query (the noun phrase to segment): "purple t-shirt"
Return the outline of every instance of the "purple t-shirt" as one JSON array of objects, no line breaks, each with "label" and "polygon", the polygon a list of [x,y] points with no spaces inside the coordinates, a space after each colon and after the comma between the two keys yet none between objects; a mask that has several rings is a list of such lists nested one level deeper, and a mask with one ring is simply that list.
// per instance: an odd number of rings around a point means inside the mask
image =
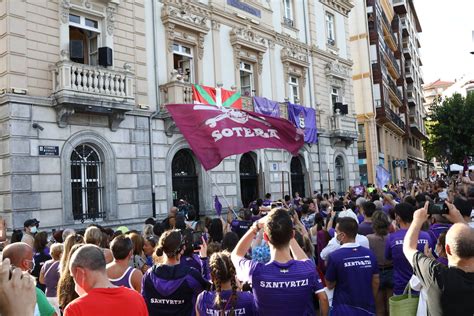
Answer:
[{"label": "purple t-shirt", "polygon": [[268,199],[264,199],[266,200],[263,200],[263,204],[261,205],[265,206],[269,206],[271,205],[273,201]]},{"label": "purple t-shirt", "polygon": [[[214,291],[204,291],[199,294],[197,299],[196,306],[198,311],[201,316],[209,315],[211,316],[220,315],[221,309],[214,305],[214,301],[216,295]],[[248,292],[242,292],[238,291],[237,294],[237,299],[234,308],[235,315],[256,315],[256,311],[254,303],[254,299],[252,294]],[[225,310],[225,315],[228,315],[229,311],[230,311],[232,306],[230,304],[229,299],[232,293],[232,290],[225,290],[221,292],[221,299],[223,303]]]},{"label": "purple t-shirt", "polygon": [[[402,294],[408,282],[413,275],[413,271],[412,267],[406,258],[403,252],[403,241],[407,231],[407,229],[402,229],[390,234],[387,240],[385,250],[385,257],[389,260],[393,260],[393,272],[394,294],[398,295]],[[417,247],[418,251],[423,253],[424,251],[425,244],[428,244],[430,248],[434,249],[434,246],[428,233],[422,230],[419,235]]]},{"label": "purple t-shirt", "polygon": [[370,234],[373,234],[374,232],[372,227],[372,223],[366,222],[364,221],[360,223],[358,227],[358,234],[366,236]]},{"label": "purple t-shirt", "polygon": [[429,231],[427,232],[429,232],[433,242],[437,242],[437,240],[442,232],[446,232],[452,225],[453,224],[446,223],[442,223],[440,224],[436,223],[432,225],[431,224]]},{"label": "purple t-shirt", "polygon": [[243,258],[238,263],[236,267],[237,275],[240,280],[252,282],[252,287],[255,300],[255,304],[259,315],[270,315],[274,316],[283,315],[299,315],[303,316],[315,314],[313,299],[315,294],[324,291],[321,279],[317,273],[315,264],[310,259],[302,261],[291,260],[286,263],[281,263],[274,261],[265,264]]},{"label": "purple t-shirt", "polygon": [[382,211],[387,215],[389,215],[390,210],[394,208],[391,204],[384,204],[382,208]]},{"label": "purple t-shirt", "polygon": [[375,302],[372,289],[372,280],[373,276],[379,273],[378,266],[375,255],[371,250],[356,244],[345,244],[339,249],[331,253],[328,257],[328,261],[325,278],[331,282],[336,282],[333,299],[331,315],[367,315],[370,313],[375,313]]},{"label": "purple t-shirt", "polygon": [[357,215],[358,222],[359,224],[363,222],[365,218],[364,217],[362,214],[358,213],[357,209],[355,213],[359,215]]},{"label": "purple t-shirt", "polygon": [[252,225],[253,222],[252,221],[248,221],[233,219],[230,225],[231,226],[231,230],[236,233],[241,239],[244,234],[245,234]]}]

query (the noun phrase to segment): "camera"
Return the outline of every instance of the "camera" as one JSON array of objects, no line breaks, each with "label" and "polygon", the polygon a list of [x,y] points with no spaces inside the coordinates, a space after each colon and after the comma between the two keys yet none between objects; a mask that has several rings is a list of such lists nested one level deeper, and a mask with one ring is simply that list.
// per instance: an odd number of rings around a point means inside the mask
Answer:
[{"label": "camera", "polygon": [[201,248],[202,242],[203,233],[201,232],[193,232],[193,239],[192,243],[194,251],[195,250],[199,250]]},{"label": "camera", "polygon": [[433,203],[431,202],[429,203],[428,214],[432,215],[435,214],[448,214],[449,212],[449,210],[447,206],[444,202],[444,200],[443,200],[438,203]]}]

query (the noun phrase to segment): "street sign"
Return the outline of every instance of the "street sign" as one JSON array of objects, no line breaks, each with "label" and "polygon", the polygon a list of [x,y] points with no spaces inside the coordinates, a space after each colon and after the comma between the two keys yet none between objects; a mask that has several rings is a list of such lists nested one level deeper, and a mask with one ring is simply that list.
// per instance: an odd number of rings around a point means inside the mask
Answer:
[{"label": "street sign", "polygon": [[39,146],[39,155],[42,156],[59,156],[59,146]]}]

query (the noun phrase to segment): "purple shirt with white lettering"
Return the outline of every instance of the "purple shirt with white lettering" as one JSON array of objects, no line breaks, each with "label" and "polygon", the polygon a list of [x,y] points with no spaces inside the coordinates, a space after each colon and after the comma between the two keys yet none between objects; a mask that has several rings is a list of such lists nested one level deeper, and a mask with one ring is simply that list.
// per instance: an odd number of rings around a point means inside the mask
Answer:
[{"label": "purple shirt with white lettering", "polygon": [[[390,234],[387,240],[385,250],[385,257],[389,260],[393,260],[393,272],[394,294],[398,295],[402,294],[408,282],[413,275],[413,271],[412,267],[406,258],[403,252],[403,241],[407,231],[407,229],[402,229]],[[417,250],[423,253],[425,244],[428,244],[430,248],[434,249],[434,246],[428,233],[424,231],[421,231],[418,238]]]},{"label": "purple shirt with white lettering", "polygon": [[243,281],[249,281],[252,285],[255,302],[259,315],[270,315],[274,316],[283,315],[314,315],[315,311],[313,303],[314,294],[324,291],[321,280],[316,272],[316,265],[310,260],[299,261],[297,260],[291,260],[285,263],[281,263],[274,261],[265,264],[243,258],[239,260],[236,266],[238,278]]},{"label": "purple shirt with white lettering", "polygon": [[372,280],[373,276],[379,273],[378,266],[375,255],[371,250],[354,243],[341,246],[341,248],[335,251],[328,256],[328,262],[325,278],[331,282],[336,282],[334,293],[331,315],[368,315],[375,312],[375,302],[372,289]]},{"label": "purple shirt with white lettering", "polygon": [[[227,316],[232,308],[231,302],[229,300],[232,294],[232,290],[225,290],[221,292],[221,300],[224,305],[220,308],[215,306],[214,302],[216,294],[214,291],[205,291],[200,293],[197,299],[196,307],[200,315],[203,316],[209,315],[210,316],[221,316],[221,308],[224,308],[225,312],[224,314]],[[254,299],[252,293],[248,292],[242,292],[238,291],[237,294],[237,299],[233,308],[235,315],[256,315],[256,311],[254,303]]]}]

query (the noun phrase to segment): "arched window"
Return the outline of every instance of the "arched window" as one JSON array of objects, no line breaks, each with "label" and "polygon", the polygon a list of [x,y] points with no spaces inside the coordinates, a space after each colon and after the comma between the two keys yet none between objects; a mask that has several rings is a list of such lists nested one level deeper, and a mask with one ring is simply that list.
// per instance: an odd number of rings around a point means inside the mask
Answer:
[{"label": "arched window", "polygon": [[74,148],[70,158],[71,172],[71,194],[73,216],[74,220],[79,220],[83,221],[89,219],[94,220],[98,218],[104,218],[105,214],[102,203],[103,188],[101,176],[102,176],[102,162],[98,153],[94,148],[87,144],[82,144]]},{"label": "arched window", "polygon": [[341,195],[343,195],[347,188],[346,189],[345,178],[345,170],[344,161],[342,157],[341,156],[337,156],[335,162],[335,172],[336,192]]},{"label": "arched window", "polygon": [[291,180],[292,196],[295,197],[295,192],[298,192],[301,197],[303,197],[306,195],[305,186],[305,177],[302,164],[301,159],[300,157],[293,157],[291,160],[290,170],[291,172]]},{"label": "arched window", "polygon": [[199,198],[198,175],[197,176],[195,161],[191,151],[188,149],[181,149],[174,155],[172,162],[172,179],[173,201],[174,206],[178,206],[179,200],[183,199],[193,206],[197,213],[199,213]]},{"label": "arched window", "polygon": [[259,194],[258,175],[255,160],[251,153],[246,153],[241,156],[239,166],[240,176],[241,198],[243,206],[246,207],[253,201],[254,201],[258,198]]}]

